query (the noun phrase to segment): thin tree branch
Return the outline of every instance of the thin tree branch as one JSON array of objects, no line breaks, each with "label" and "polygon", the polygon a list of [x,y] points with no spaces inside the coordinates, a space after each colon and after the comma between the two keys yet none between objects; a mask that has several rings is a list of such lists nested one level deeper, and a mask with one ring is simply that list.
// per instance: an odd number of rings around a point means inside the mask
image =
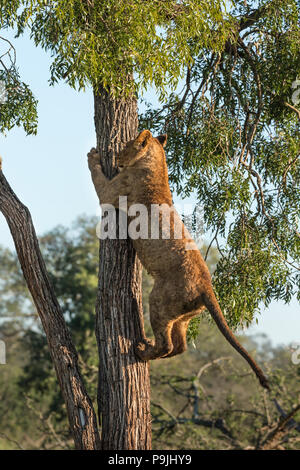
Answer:
[{"label": "thin tree branch", "polygon": [[5,439],[9,442],[16,445],[17,446],[19,450],[25,450],[20,444],[19,442],[13,439],[12,439],[4,433],[2,432],[0,432],[0,437],[4,438]]},{"label": "thin tree branch", "polygon": [[262,450],[271,450],[277,448],[281,440],[285,436],[289,429],[291,420],[296,413],[300,410],[300,403],[288,414],[278,424],[275,429],[270,432],[266,437],[261,444],[259,448]]},{"label": "thin tree branch", "polygon": [[288,102],[284,102],[285,106],[290,108],[291,109],[298,115],[298,119],[300,120],[300,110],[295,107],[289,103]]},{"label": "thin tree branch", "polygon": [[197,379],[199,380],[205,370],[210,367],[224,360],[228,360],[233,359],[229,356],[222,356],[206,364],[200,368],[196,376]]}]

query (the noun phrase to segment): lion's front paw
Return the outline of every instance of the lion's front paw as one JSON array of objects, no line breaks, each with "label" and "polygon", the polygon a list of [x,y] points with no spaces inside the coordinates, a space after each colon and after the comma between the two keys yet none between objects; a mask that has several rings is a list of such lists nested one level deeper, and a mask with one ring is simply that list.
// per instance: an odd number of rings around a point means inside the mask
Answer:
[{"label": "lion's front paw", "polygon": [[154,346],[154,341],[149,339],[144,339],[143,341],[139,343],[136,347],[136,353],[139,358],[144,361],[146,361],[152,358],[152,354]]},{"label": "lion's front paw", "polygon": [[88,164],[90,169],[94,168],[96,164],[97,165],[100,165],[100,158],[99,154],[95,148],[92,148],[88,154]]}]

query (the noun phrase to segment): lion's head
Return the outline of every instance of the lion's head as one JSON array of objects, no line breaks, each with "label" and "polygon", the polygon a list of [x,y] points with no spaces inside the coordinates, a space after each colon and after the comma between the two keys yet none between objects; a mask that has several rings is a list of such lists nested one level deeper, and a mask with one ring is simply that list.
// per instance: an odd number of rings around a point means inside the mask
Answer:
[{"label": "lion's head", "polygon": [[167,135],[165,134],[154,138],[149,130],[145,130],[139,133],[137,138],[132,140],[127,143],[125,147],[120,153],[118,157],[118,165],[120,169],[125,167],[132,166],[141,159],[149,154],[149,149],[153,150],[157,152],[161,152],[167,141]]}]

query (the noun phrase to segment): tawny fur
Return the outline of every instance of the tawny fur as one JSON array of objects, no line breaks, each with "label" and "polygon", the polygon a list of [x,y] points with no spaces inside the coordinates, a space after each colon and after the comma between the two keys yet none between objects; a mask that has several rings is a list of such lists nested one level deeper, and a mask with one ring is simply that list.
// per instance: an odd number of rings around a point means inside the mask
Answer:
[{"label": "tawny fur", "polygon": [[[144,267],[154,278],[154,286],[150,296],[150,319],[155,341],[145,340],[136,347],[137,355],[143,360],[174,356],[186,351],[186,331],[190,320],[207,307],[222,333],[234,348],[247,360],[263,386],[268,388],[268,382],[262,371],[244,348],[239,343],[228,326],[217,301],[213,289],[209,271],[195,243],[181,221],[183,236],[180,240],[174,236],[174,221],[180,221],[179,215],[175,212],[171,219],[170,239],[164,239],[161,232],[159,239],[141,239],[133,240],[133,244]],[[93,148],[88,155],[88,161],[94,185],[101,204],[111,204],[118,208],[119,196],[127,196],[128,209],[134,204],[143,204],[148,209],[149,233],[151,225],[151,204],[165,204],[172,209],[172,196],[170,191],[164,147],[166,140],[166,136],[153,137],[149,130],[141,131],[137,138],[129,142],[119,156],[118,165],[122,171],[110,181],[102,173],[99,154]],[[160,231],[165,231],[160,217]]]}]

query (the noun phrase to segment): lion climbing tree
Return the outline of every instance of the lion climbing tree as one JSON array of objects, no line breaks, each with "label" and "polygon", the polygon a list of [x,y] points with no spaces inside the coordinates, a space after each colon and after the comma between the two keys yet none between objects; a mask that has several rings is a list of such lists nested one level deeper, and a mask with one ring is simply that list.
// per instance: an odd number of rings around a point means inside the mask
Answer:
[{"label": "lion climbing tree", "polygon": [[[169,134],[168,159],[173,186],[184,195],[195,189],[204,208],[205,228],[210,230],[220,253],[220,259],[214,279],[221,304],[232,327],[242,322],[249,323],[262,304],[268,305],[272,299],[290,300],[300,282],[296,256],[299,251],[299,236],[296,219],[300,196],[294,189],[299,176],[299,111],[297,102],[292,97],[299,69],[299,54],[295,53],[299,39],[299,4],[294,0],[247,1],[228,2],[205,0],[198,1],[92,0],[51,0],[2,0],[0,8],[1,29],[14,28],[19,35],[28,30],[34,43],[52,53],[51,82],[65,81],[73,88],[94,90],[96,142],[107,176],[111,178],[116,170],[115,155],[138,130],[137,98],[149,87],[155,88],[162,107],[158,111],[150,106],[139,124]],[[141,268],[130,241],[101,242],[100,252],[96,331],[99,349],[98,405],[102,449],[149,449],[151,445],[150,391],[148,366],[135,358],[133,349],[143,332],[141,297]],[[46,315],[42,320],[58,378],[67,407],[70,425],[77,448],[99,448],[100,444],[95,416],[77,367],[76,351],[64,324],[54,292],[48,281],[28,211],[14,195],[1,171],[0,186],[0,209],[7,217],[27,283],[36,301],[38,313]],[[18,75],[12,44],[7,43],[12,63],[8,66],[1,57],[0,78],[6,85],[8,98],[1,106],[0,126],[3,132],[21,124],[27,134],[36,132],[36,100]],[[24,266],[30,259],[40,275],[35,278]],[[50,326],[55,318],[55,331],[64,333],[53,336]],[[38,304],[40,291],[45,293],[42,306]],[[230,212],[232,224],[228,227],[227,218]]]}]

